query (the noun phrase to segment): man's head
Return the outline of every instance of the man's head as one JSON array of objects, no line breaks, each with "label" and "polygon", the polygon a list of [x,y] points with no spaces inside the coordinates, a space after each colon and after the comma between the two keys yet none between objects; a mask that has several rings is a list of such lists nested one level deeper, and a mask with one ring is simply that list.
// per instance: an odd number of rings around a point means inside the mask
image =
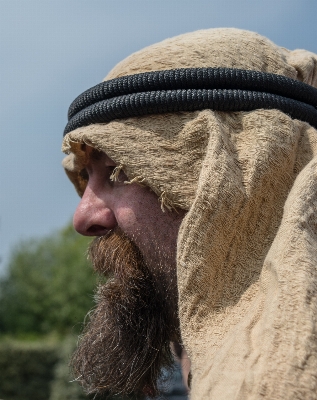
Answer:
[{"label": "man's head", "polygon": [[[293,347],[308,348],[302,336],[296,335],[296,344],[292,345],[298,327],[288,328],[290,321],[313,320],[304,299],[310,297],[309,280],[316,269],[314,263],[303,262],[314,250],[306,250],[315,245],[313,219],[299,213],[315,208],[311,201],[315,195],[311,169],[301,181],[304,187],[293,189],[295,179],[317,153],[315,91],[311,86],[317,86],[317,56],[301,50],[287,51],[255,33],[231,29],[215,29],[195,32],[167,40],[135,53],[116,66],[107,77],[109,81],[83,94],[72,109],[62,148],[68,155],[64,163],[67,174],[83,199],[75,215],[74,224],[82,234],[103,235],[93,246],[91,257],[97,269],[114,276],[99,292],[99,304],[74,359],[77,376],[93,391],[129,391],[134,388],[152,393],[159,365],[167,362],[168,341],[174,338],[179,316],[181,337],[191,361],[193,398],[218,398],[243,397],[245,393],[263,393],[268,369],[287,357]],[[288,375],[281,380],[282,372],[268,376],[273,388],[297,377],[298,363],[284,362],[282,370]],[[302,241],[304,228],[309,240],[302,244],[304,258],[298,258],[292,246]],[[305,288],[307,292],[295,296],[287,291],[290,287]],[[129,331],[137,335],[132,357]],[[278,346],[277,337],[284,338],[281,343],[291,343],[288,347]],[[304,350],[301,361],[303,365],[309,357]],[[122,249],[128,249],[130,256],[122,256]],[[105,356],[105,351],[112,351],[110,361]],[[113,358],[118,369],[111,370]],[[116,386],[113,377],[124,385]],[[299,229],[296,225],[297,221],[304,221]],[[174,303],[178,293],[178,308]],[[293,257],[290,263],[285,257]]]}]

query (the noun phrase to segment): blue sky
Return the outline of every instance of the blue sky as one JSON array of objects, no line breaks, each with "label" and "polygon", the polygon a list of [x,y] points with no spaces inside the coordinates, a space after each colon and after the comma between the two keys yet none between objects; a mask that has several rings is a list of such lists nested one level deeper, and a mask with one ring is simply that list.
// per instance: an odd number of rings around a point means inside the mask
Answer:
[{"label": "blue sky", "polygon": [[63,129],[66,123],[67,108],[73,99],[84,90],[100,82],[110,69],[119,61],[131,53],[145,46],[175,35],[195,30],[222,26],[249,29],[265,35],[279,45],[292,49],[303,48],[317,53],[317,2],[313,0],[228,0],[217,1],[211,0],[47,0],[0,0],[0,37],[1,65],[0,84],[1,97],[0,118],[1,123],[0,228],[0,271],[4,270],[12,247],[22,239],[46,235],[68,223],[79,199],[61,168],[62,154],[60,150]]}]

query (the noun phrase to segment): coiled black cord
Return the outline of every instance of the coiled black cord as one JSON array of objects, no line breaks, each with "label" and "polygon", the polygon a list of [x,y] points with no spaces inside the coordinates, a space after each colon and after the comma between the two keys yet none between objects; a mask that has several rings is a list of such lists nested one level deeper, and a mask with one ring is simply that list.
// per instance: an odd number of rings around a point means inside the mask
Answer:
[{"label": "coiled black cord", "polygon": [[76,98],[70,106],[68,115],[69,121],[65,128],[64,135],[79,127],[95,123],[109,122],[116,119],[153,114],[210,109],[221,111],[249,111],[260,108],[271,109],[279,109],[293,118],[305,121],[317,128],[317,89],[301,82],[283,76],[255,71],[221,68],[192,68],[164,71],[157,71],[127,76],[103,82],[86,91]]}]

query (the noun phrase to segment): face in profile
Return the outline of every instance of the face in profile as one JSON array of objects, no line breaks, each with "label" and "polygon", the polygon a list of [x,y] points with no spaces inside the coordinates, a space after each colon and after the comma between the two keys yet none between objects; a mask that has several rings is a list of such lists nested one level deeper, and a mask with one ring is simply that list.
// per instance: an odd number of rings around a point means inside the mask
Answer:
[{"label": "face in profile", "polygon": [[123,183],[128,180],[122,171],[117,174],[117,180],[112,180],[116,164],[104,154],[87,148],[89,159],[84,172],[88,178],[86,190],[74,216],[74,226],[82,234],[98,237],[93,241],[89,251],[89,256],[95,270],[106,278],[106,283],[99,285],[96,296],[96,307],[89,315],[89,319],[71,363],[75,377],[89,393],[100,393],[104,392],[121,393],[139,392],[153,397],[157,392],[157,380],[160,375],[162,367],[170,368],[173,359],[170,350],[170,341],[179,341],[179,327],[177,310],[176,255],[176,243],[179,226],[184,214],[182,210],[162,212],[157,196],[147,188],[134,184]]}]

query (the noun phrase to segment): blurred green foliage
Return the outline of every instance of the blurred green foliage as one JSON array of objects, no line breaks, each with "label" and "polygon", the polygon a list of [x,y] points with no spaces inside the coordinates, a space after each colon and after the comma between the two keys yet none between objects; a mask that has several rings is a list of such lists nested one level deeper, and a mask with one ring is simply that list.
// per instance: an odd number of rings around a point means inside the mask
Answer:
[{"label": "blurred green foliage", "polygon": [[96,281],[96,277],[89,265],[85,254],[89,241],[86,237],[79,236],[70,225],[65,228],[43,239],[25,241],[19,244],[13,251],[7,269],[7,273],[0,281],[0,330],[2,334],[27,335],[42,335],[53,331],[63,335],[71,331],[80,332],[85,315],[93,305],[93,293]]},{"label": "blurred green foliage", "polygon": [[46,341],[28,342],[9,341],[5,340],[0,343],[0,395],[1,399],[10,400],[46,400],[49,398],[51,389],[51,382],[54,376],[54,367],[59,359],[58,357],[57,344]]},{"label": "blurred green foliage", "polygon": [[86,396],[78,384],[72,381],[69,369],[69,361],[77,340],[76,334],[81,332],[85,316],[94,304],[94,294],[97,278],[87,260],[86,252],[90,239],[79,235],[69,226],[42,239],[25,241],[16,246],[12,253],[5,276],[0,278],[0,399],[11,400],[55,400],[114,399],[118,400],[137,399],[136,396],[123,397],[119,396]]},{"label": "blurred green foliage", "polygon": [[21,341],[7,338],[0,341],[0,398],[7,400],[100,400],[141,400],[141,397],[133,396],[112,396],[108,393],[101,396],[97,396],[93,394],[89,396],[85,395],[81,387],[75,382],[71,376],[69,366],[69,359],[75,347],[77,338],[72,335],[68,335],[62,341],[53,336],[49,336],[35,341]]}]

